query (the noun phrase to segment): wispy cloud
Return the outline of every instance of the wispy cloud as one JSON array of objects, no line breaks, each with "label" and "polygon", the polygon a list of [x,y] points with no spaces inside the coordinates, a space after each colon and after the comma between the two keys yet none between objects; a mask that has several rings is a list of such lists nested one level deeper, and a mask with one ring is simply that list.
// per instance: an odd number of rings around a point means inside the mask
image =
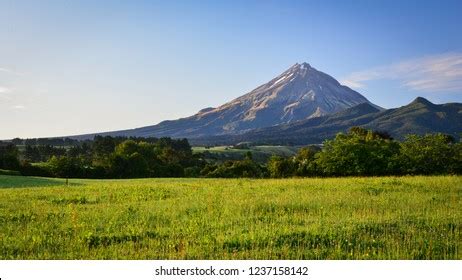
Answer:
[{"label": "wispy cloud", "polygon": [[353,88],[365,88],[367,81],[388,79],[389,80],[396,80],[400,82],[402,86],[412,90],[427,92],[457,91],[462,90],[462,53],[447,53],[436,55],[403,61],[398,63],[377,67],[367,70],[355,72],[342,79],[341,83]]},{"label": "wispy cloud", "polygon": [[9,88],[4,87],[0,86],[0,93],[7,93],[11,91]]},{"label": "wispy cloud", "polygon": [[24,74],[15,71],[11,69],[7,68],[0,67],[0,72],[11,74],[15,75],[19,75],[20,76]]},{"label": "wispy cloud", "polygon": [[11,100],[10,94],[12,90],[11,89],[6,87],[0,86],[0,100]]},{"label": "wispy cloud", "polygon": [[12,107],[13,109],[22,110],[27,108],[23,105],[16,105]]}]

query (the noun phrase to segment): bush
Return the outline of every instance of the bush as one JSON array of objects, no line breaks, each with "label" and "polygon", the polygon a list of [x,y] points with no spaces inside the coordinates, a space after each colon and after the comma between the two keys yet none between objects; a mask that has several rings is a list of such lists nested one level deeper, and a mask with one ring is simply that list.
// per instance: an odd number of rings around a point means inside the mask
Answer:
[{"label": "bush", "polygon": [[200,177],[201,173],[201,168],[198,166],[194,166],[192,167],[188,167],[184,169],[184,177],[191,178],[193,178]]},{"label": "bush", "polygon": [[26,161],[21,163],[20,171],[21,175],[26,176],[30,176],[49,177],[53,177],[54,175],[50,169],[47,165],[33,165]]},{"label": "bush", "polygon": [[250,159],[247,159],[239,161],[227,161],[222,164],[218,165],[208,165],[201,170],[201,175],[206,177],[225,178],[261,178],[265,177],[266,173],[264,168]]}]

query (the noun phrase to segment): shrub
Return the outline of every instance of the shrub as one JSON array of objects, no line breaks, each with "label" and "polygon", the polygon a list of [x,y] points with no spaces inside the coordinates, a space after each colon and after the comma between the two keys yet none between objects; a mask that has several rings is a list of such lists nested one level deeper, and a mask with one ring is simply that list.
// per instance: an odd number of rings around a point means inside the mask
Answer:
[{"label": "shrub", "polygon": [[218,165],[208,165],[201,170],[201,175],[206,177],[227,178],[260,178],[265,177],[266,173],[264,168],[258,164],[248,158],[240,161],[227,161],[222,164]]},{"label": "shrub", "polygon": [[52,171],[50,170],[49,166],[44,164],[40,165],[33,165],[27,161],[23,161],[21,165],[20,171],[21,175],[26,176],[30,176],[49,177],[53,177],[54,175]]}]

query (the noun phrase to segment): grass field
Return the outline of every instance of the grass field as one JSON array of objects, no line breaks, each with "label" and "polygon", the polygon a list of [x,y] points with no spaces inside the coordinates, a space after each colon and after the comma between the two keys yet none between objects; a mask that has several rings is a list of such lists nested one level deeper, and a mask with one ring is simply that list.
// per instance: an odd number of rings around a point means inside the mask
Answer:
[{"label": "grass field", "polygon": [[462,177],[451,176],[435,177],[308,179],[258,180],[236,179],[147,179],[125,180],[69,180],[69,186],[64,185],[66,180],[0,175],[0,259],[462,259]]}]

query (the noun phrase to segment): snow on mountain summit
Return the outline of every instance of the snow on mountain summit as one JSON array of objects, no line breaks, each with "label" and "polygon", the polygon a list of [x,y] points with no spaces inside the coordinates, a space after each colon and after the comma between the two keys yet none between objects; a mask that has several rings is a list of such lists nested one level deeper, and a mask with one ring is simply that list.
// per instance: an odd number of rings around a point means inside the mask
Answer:
[{"label": "snow on mountain summit", "polygon": [[317,70],[306,63],[301,64],[297,63],[284,72],[267,83],[246,94],[211,111],[206,114],[214,114],[219,113],[227,116],[229,111],[236,113],[236,106],[238,106],[240,112],[231,119],[233,130],[240,128],[247,129],[257,125],[272,125],[306,119],[340,111],[358,104],[369,101],[360,94],[342,85],[336,80],[330,76]]},{"label": "snow on mountain summit", "polygon": [[151,136],[160,137],[165,136],[194,138],[207,136],[244,133],[250,130],[295,122],[338,112],[362,103],[371,103],[363,96],[357,92],[341,84],[331,76],[317,70],[308,63],[296,63],[279,75],[266,83],[235,99],[216,108],[206,108],[201,110],[195,115],[177,120],[165,121],[155,125],[130,130],[130,134],[141,136]]}]

